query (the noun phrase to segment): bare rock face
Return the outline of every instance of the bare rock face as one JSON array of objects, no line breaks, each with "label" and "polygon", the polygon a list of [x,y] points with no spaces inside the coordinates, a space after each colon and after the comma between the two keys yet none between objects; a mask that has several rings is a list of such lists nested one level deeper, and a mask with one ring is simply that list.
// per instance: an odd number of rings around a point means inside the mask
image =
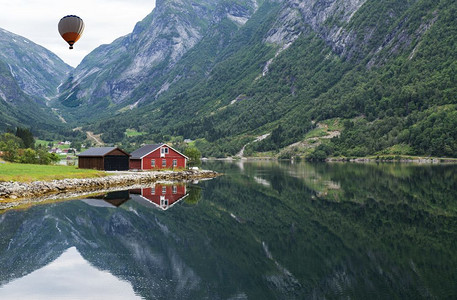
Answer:
[{"label": "bare rock face", "polygon": [[[107,99],[114,105],[128,101],[145,79],[153,79],[165,74],[191,49],[198,43],[213,25],[227,18],[238,25],[243,25],[250,17],[257,7],[256,1],[230,1],[222,3],[209,0],[196,1],[182,0],[164,0],[156,2],[156,8],[144,19],[136,25],[132,33],[118,39],[111,44],[101,46],[88,55],[76,69],[71,77],[61,88],[60,100],[65,106],[76,107],[85,102],[92,104]],[[160,89],[152,90],[145,89],[140,92],[147,96],[160,93]],[[67,99],[78,99],[73,103],[66,105]],[[145,100],[140,98],[135,105]]]},{"label": "bare rock face", "polygon": [[23,92],[32,97],[51,98],[57,94],[57,88],[62,82],[72,68],[65,63],[53,53],[25,38],[0,28],[0,60],[7,64],[9,71]]},{"label": "bare rock face", "polygon": [[311,30],[317,33],[333,47],[335,51],[340,53],[344,52],[347,41],[351,39],[352,32],[347,32],[344,27],[359,9],[367,0],[287,0],[281,10],[280,15],[273,27],[270,31],[265,41],[281,45],[286,45],[291,43],[303,33]]}]

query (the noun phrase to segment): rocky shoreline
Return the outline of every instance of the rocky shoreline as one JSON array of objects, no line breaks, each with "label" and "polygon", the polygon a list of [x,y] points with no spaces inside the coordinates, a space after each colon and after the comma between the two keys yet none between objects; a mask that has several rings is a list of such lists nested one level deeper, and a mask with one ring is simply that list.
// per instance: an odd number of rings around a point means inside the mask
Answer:
[{"label": "rocky shoreline", "polygon": [[37,197],[41,197],[49,195],[82,191],[80,192],[95,190],[107,189],[111,187],[120,187],[153,183],[159,181],[182,181],[197,180],[216,177],[220,174],[214,171],[206,170],[187,170],[183,171],[164,171],[142,172],[116,172],[109,176],[104,177],[81,179],[68,179],[48,181],[37,181],[29,183],[11,182],[0,182],[0,205],[8,202],[12,200],[17,201],[23,199],[25,200]]}]

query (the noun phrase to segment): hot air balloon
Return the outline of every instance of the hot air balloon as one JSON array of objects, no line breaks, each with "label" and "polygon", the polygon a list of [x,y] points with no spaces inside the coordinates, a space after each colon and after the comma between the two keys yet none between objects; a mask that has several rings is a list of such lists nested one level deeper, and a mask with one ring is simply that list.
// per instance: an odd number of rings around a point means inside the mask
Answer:
[{"label": "hot air balloon", "polygon": [[83,20],[79,17],[75,15],[67,15],[60,20],[58,25],[58,29],[60,34],[65,41],[70,45],[69,49],[73,49],[73,44],[78,41],[82,34],[85,26]]}]

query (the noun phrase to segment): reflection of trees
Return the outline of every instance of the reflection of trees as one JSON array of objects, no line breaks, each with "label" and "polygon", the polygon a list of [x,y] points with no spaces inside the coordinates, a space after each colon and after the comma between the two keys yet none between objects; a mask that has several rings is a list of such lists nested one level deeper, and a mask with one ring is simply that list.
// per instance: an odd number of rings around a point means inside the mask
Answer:
[{"label": "reflection of trees", "polygon": [[192,185],[194,186],[189,186],[189,191],[187,196],[184,200],[185,203],[193,205],[197,204],[200,201],[201,197],[201,188],[200,186]]},{"label": "reflection of trees", "polygon": [[[231,178],[222,177],[210,186],[205,187],[205,194],[216,194],[218,204],[239,218],[246,220],[257,239],[265,241],[272,256],[297,277],[302,284],[313,287],[313,292],[323,298],[342,297],[347,294],[352,298],[367,298],[372,292],[383,291],[386,298],[405,297],[410,298],[439,297],[457,294],[452,278],[456,276],[457,256],[454,250],[457,246],[457,177],[456,166],[424,166],[385,164],[302,164],[293,165],[246,162],[242,173],[229,173],[230,167],[225,165],[224,170]],[[256,184],[255,176],[271,181],[271,188]]]},{"label": "reflection of trees", "polygon": [[[455,281],[457,270],[457,222],[455,209],[457,196],[455,167],[450,166],[410,168],[387,166],[344,164],[293,165],[269,163],[245,164],[241,173],[237,165],[218,163],[204,167],[222,172],[224,176],[189,187],[185,202],[199,205],[180,205],[166,212],[145,207],[129,200],[118,208],[95,208],[78,201],[35,207],[24,212],[6,212],[0,224],[0,277],[10,280],[35,268],[22,266],[33,263],[37,267],[44,265],[73,244],[91,264],[132,283],[136,292],[146,298],[201,298],[222,299],[237,298],[264,299],[349,298],[356,299],[383,298],[456,298]],[[331,193],[320,193],[321,182],[331,182],[338,190],[338,202]],[[266,179],[272,186],[259,184],[254,177]]]}]

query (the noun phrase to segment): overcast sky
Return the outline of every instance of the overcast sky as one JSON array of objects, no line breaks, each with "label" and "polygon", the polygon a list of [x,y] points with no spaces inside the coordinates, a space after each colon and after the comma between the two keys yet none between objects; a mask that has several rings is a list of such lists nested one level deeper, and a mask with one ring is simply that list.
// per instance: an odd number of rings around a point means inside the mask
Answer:
[{"label": "overcast sky", "polygon": [[[71,66],[76,67],[87,54],[100,45],[110,43],[117,38],[132,32],[134,26],[151,12],[155,5],[155,0],[28,0],[0,0],[0,27],[6,30],[25,37],[53,52]],[[59,35],[57,27],[59,20],[64,16],[70,14],[76,15],[82,18],[85,24],[85,30],[82,37],[75,45],[73,50],[68,50],[68,45]]]}]

